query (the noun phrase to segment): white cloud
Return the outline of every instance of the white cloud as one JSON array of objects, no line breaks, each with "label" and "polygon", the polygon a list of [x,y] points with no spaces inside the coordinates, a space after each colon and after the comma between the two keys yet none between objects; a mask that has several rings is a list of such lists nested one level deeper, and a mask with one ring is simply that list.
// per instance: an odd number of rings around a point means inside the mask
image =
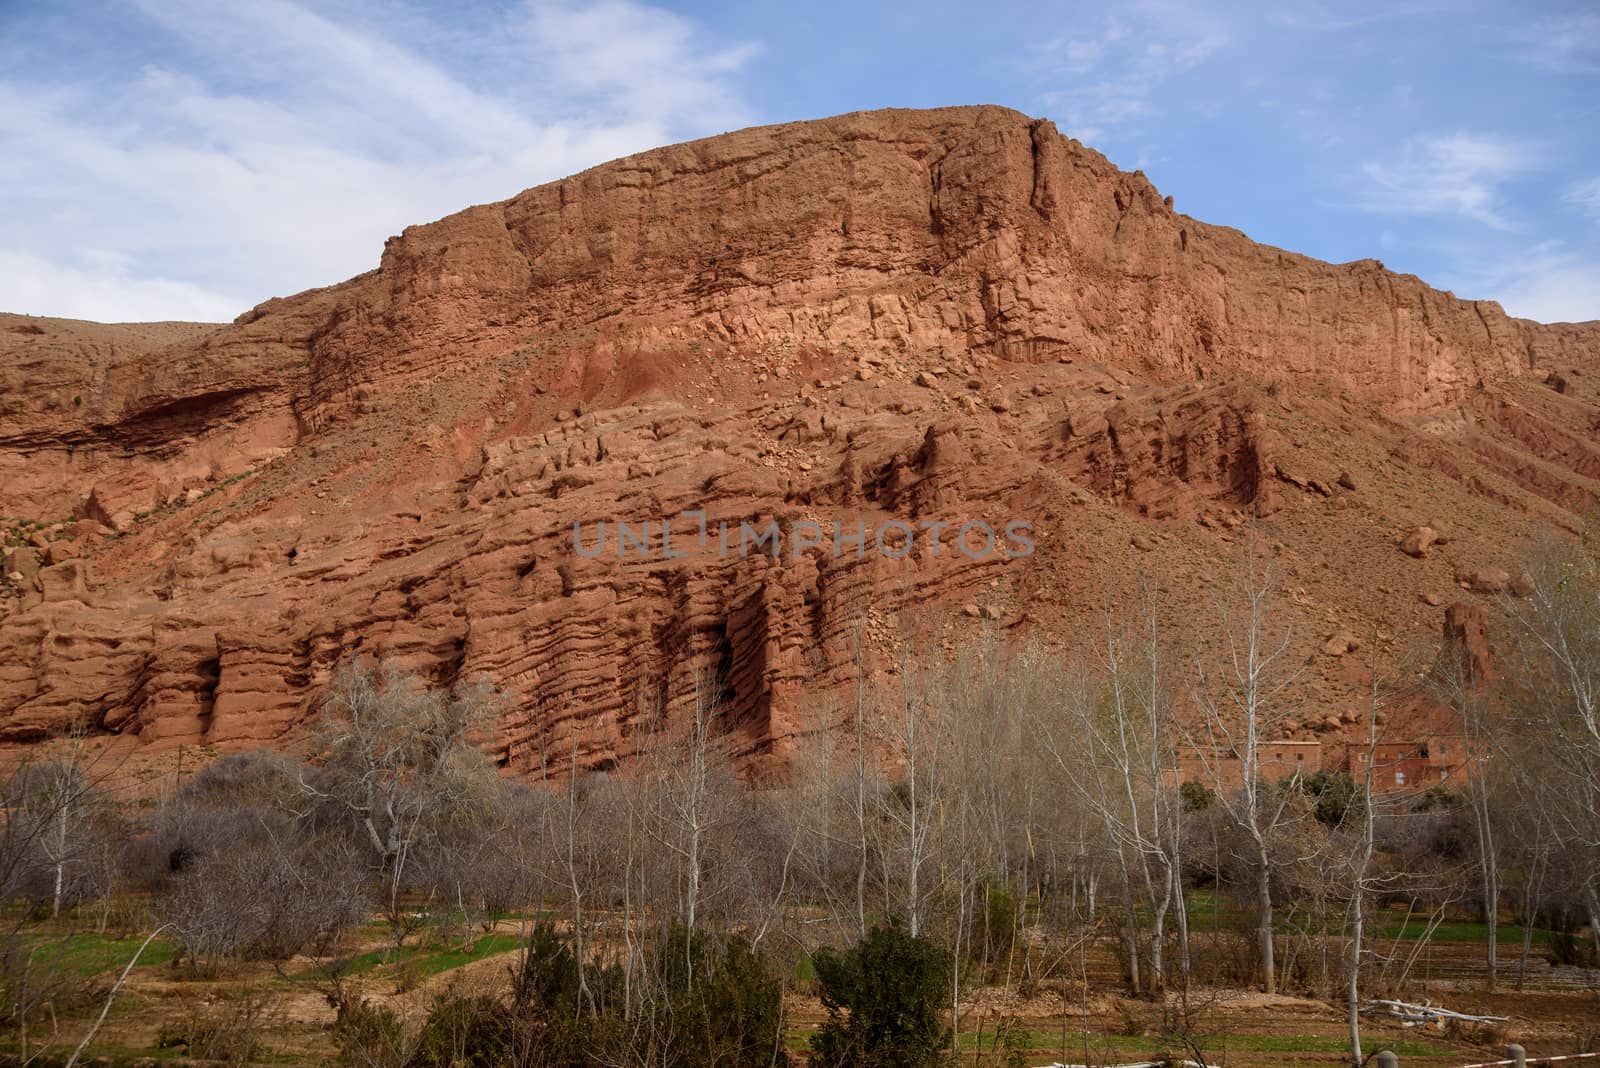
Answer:
[{"label": "white cloud", "polygon": [[86,255],[83,267],[50,262],[28,252],[0,249],[0,307],[12,312],[112,322],[146,321],[156,319],[195,321],[229,321],[249,304],[237,297],[214,292],[191,283],[161,278],[132,278],[122,258],[106,255]]},{"label": "white cloud", "polygon": [[1396,157],[1367,162],[1360,167],[1368,185],[1356,205],[1371,212],[1420,215],[1458,215],[1496,229],[1509,230],[1516,228],[1500,203],[1499,187],[1511,178],[1535,169],[1531,161],[1537,156],[1526,145],[1493,136],[1460,134],[1414,138]]},{"label": "white cloud", "polygon": [[1575,12],[1540,19],[1516,34],[1515,38],[1519,44],[1518,57],[1524,61],[1558,73],[1581,74],[1600,71],[1600,10]]},{"label": "white cloud", "polygon": [[1500,301],[1510,314],[1543,322],[1580,322],[1600,318],[1600,263],[1573,255],[1559,256],[1554,255],[1529,265],[1500,292]]},{"label": "white cloud", "polygon": [[1230,36],[1224,25],[1196,6],[1175,5],[1152,0],[1142,0],[1110,17],[1094,32],[1054,38],[1033,49],[1034,64],[1045,79],[1062,86],[1041,94],[1046,107],[1059,111],[1065,132],[1086,142],[1098,142],[1111,130],[1158,113],[1157,98],[1165,83],[1203,65],[1229,44]]},{"label": "white cloud", "polygon": [[1395,20],[1434,15],[1450,10],[1450,3],[1432,2],[1386,5],[1373,11],[1351,12],[1346,5],[1332,6],[1310,0],[1302,0],[1298,3],[1286,4],[1265,16],[1270,22],[1295,30],[1319,33],[1333,33],[1366,28]]},{"label": "white cloud", "polygon": [[609,96],[621,102],[628,113],[664,122],[683,115],[697,115],[704,127],[720,130],[747,122],[749,114],[720,78],[739,71],[760,52],[756,44],[747,42],[724,48],[697,49],[693,26],[679,16],[622,0],[609,0],[588,6],[534,5],[525,36],[560,80],[571,87]]},{"label": "white cloud", "polygon": [[1560,241],[1552,239],[1496,258],[1506,266],[1493,270],[1472,272],[1450,282],[1452,290],[1468,298],[1498,300],[1509,314],[1542,322],[1579,322],[1600,318],[1600,260],[1568,248]]},{"label": "white cloud", "polygon": [[1113,17],[1099,33],[1086,37],[1060,37],[1045,43],[1039,47],[1038,52],[1042,57],[1056,66],[1060,72],[1071,74],[1084,74],[1093,70],[1104,60],[1111,49],[1128,36],[1128,30]]},{"label": "white cloud", "polygon": [[444,65],[372,27],[334,20],[291,0],[220,6],[193,0],[138,0],[142,11],[200,58],[178,70],[166,65],[129,76],[116,92],[43,88],[0,79],[0,188],[9,206],[0,224],[0,309],[103,319],[230,318],[262,299],[340,280],[375,266],[385,236],[475,203],[499,199],[609,158],[749,121],[734,79],[754,50],[704,42],[695,24],[679,15],[621,0],[584,8],[530,1],[499,39],[494,94],[483,93]]},{"label": "white cloud", "polygon": [[1600,176],[1575,183],[1568,187],[1562,196],[1564,202],[1578,207],[1600,221]]}]

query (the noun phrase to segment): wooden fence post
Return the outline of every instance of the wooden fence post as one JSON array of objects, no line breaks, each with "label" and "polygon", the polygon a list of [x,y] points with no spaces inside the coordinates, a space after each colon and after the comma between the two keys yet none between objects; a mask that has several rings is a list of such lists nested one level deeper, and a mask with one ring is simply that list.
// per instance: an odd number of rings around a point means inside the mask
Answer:
[{"label": "wooden fence post", "polygon": [[1510,1059],[1516,1068],[1526,1068],[1526,1051],[1520,1044],[1512,1043],[1507,1046],[1507,1055]]}]

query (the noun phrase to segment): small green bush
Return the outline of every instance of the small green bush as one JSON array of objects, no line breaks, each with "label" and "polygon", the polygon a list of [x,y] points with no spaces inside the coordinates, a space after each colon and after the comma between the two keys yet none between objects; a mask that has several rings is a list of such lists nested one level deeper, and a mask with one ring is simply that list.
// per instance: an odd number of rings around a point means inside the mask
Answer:
[{"label": "small green bush", "polygon": [[338,1063],[366,1068],[407,1068],[408,1044],[402,1022],[392,1010],[358,998],[358,1000],[339,1000],[332,1036],[339,1051]]},{"label": "small green bush", "polygon": [[1209,809],[1215,799],[1214,792],[1198,781],[1191,780],[1181,784],[1179,792],[1181,806],[1185,812],[1203,812]]},{"label": "small green bush", "polygon": [[467,997],[452,993],[442,993],[436,997],[425,1023],[416,1038],[408,1068],[499,1068],[510,1063],[515,1035],[512,1017],[499,1002],[487,995]]},{"label": "small green bush", "polygon": [[1012,888],[1003,882],[991,880],[985,882],[978,908],[974,909],[965,939],[969,958],[977,964],[997,967],[1009,957],[1015,947],[1022,916],[1022,905]]},{"label": "small green bush", "polygon": [[1347,819],[1360,819],[1364,816],[1365,806],[1361,788],[1348,773],[1323,770],[1296,780],[1303,791],[1314,799],[1314,815],[1318,822],[1331,827],[1340,826]]},{"label": "small green bush", "polygon": [[926,1068],[944,1063],[950,1034],[943,1024],[942,1006],[948,993],[950,963],[943,949],[929,940],[910,936],[898,923],[873,929],[860,943],[840,954],[823,948],[813,958],[828,1019],[810,1041],[813,1063],[841,1068]]},{"label": "small green bush", "polygon": [[1593,943],[1586,939],[1581,938],[1572,932],[1558,930],[1550,933],[1547,939],[1547,958],[1552,965],[1594,968],[1600,961],[1600,954]]},{"label": "small green bush", "polygon": [[689,1037],[681,1050],[685,1066],[735,1065],[755,1068],[788,1063],[783,1048],[782,983],[743,937],[734,936],[716,953],[702,937],[693,938],[688,956],[673,951],[684,944],[684,934],[675,931],[669,940],[667,960],[694,960],[694,981],[681,974],[669,987],[677,1018],[687,1021],[686,1033]]},{"label": "small green bush", "polygon": [[1413,811],[1422,812],[1451,809],[1458,805],[1460,798],[1446,786],[1442,784],[1435,784],[1428,787],[1422,794],[1413,807]]}]

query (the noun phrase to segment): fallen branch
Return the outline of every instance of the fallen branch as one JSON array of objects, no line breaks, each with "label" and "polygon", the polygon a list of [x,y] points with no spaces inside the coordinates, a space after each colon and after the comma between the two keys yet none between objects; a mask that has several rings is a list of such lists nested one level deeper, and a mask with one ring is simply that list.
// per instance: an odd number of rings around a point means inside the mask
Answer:
[{"label": "fallen branch", "polygon": [[1442,1026],[1447,1019],[1482,1024],[1507,1022],[1510,1018],[1503,1016],[1466,1014],[1425,1003],[1419,1005],[1388,999],[1372,999],[1359,1010],[1363,1014],[1377,1013],[1397,1018],[1407,1027],[1432,1024]]}]

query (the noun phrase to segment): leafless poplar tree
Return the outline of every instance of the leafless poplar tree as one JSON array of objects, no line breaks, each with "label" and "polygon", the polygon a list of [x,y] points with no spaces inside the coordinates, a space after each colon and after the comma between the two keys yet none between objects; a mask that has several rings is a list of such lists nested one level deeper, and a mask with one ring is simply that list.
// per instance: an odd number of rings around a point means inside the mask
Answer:
[{"label": "leafless poplar tree", "polygon": [[1497,932],[1502,883],[1493,799],[1500,739],[1498,735],[1493,691],[1488,680],[1480,677],[1469,651],[1447,643],[1428,679],[1428,690],[1453,712],[1461,731],[1466,756],[1462,789],[1470,811],[1477,849],[1477,864],[1486,930],[1485,959],[1487,988],[1494,991],[1498,975]]},{"label": "leafless poplar tree", "polygon": [[[1235,579],[1234,596],[1219,606],[1224,647],[1217,665],[1200,662],[1196,692],[1203,720],[1195,748],[1211,772],[1220,804],[1249,841],[1258,912],[1258,935],[1264,990],[1272,994],[1277,988],[1272,889],[1273,841],[1291,813],[1289,792],[1275,789],[1264,780],[1262,750],[1274,726],[1285,718],[1284,698],[1297,673],[1288,663],[1290,635],[1277,629],[1274,607],[1278,584],[1271,558],[1252,525]],[[1237,786],[1229,782],[1223,766],[1229,756],[1237,760],[1241,779]]]},{"label": "leafless poplar tree", "polygon": [[[1597,515],[1576,541],[1550,536],[1528,555],[1529,595],[1524,599],[1511,598],[1505,603],[1513,625],[1515,667],[1513,697],[1520,742],[1528,754],[1537,753],[1540,779],[1561,799],[1549,809],[1562,839],[1573,849],[1593,855],[1600,847],[1600,519]],[[1595,946],[1600,949],[1600,872],[1592,870],[1582,884]]]},{"label": "leafless poplar tree", "polygon": [[1349,899],[1347,903],[1347,925],[1349,933],[1346,950],[1345,1001],[1351,1068],[1362,1068],[1365,1062],[1362,1052],[1360,1029],[1360,980],[1371,867],[1375,850],[1375,806],[1374,780],[1377,748],[1380,736],[1379,716],[1383,703],[1378,642],[1374,639],[1370,644],[1370,688],[1365,720],[1365,758],[1357,798],[1360,807],[1353,860],[1350,866]]}]

